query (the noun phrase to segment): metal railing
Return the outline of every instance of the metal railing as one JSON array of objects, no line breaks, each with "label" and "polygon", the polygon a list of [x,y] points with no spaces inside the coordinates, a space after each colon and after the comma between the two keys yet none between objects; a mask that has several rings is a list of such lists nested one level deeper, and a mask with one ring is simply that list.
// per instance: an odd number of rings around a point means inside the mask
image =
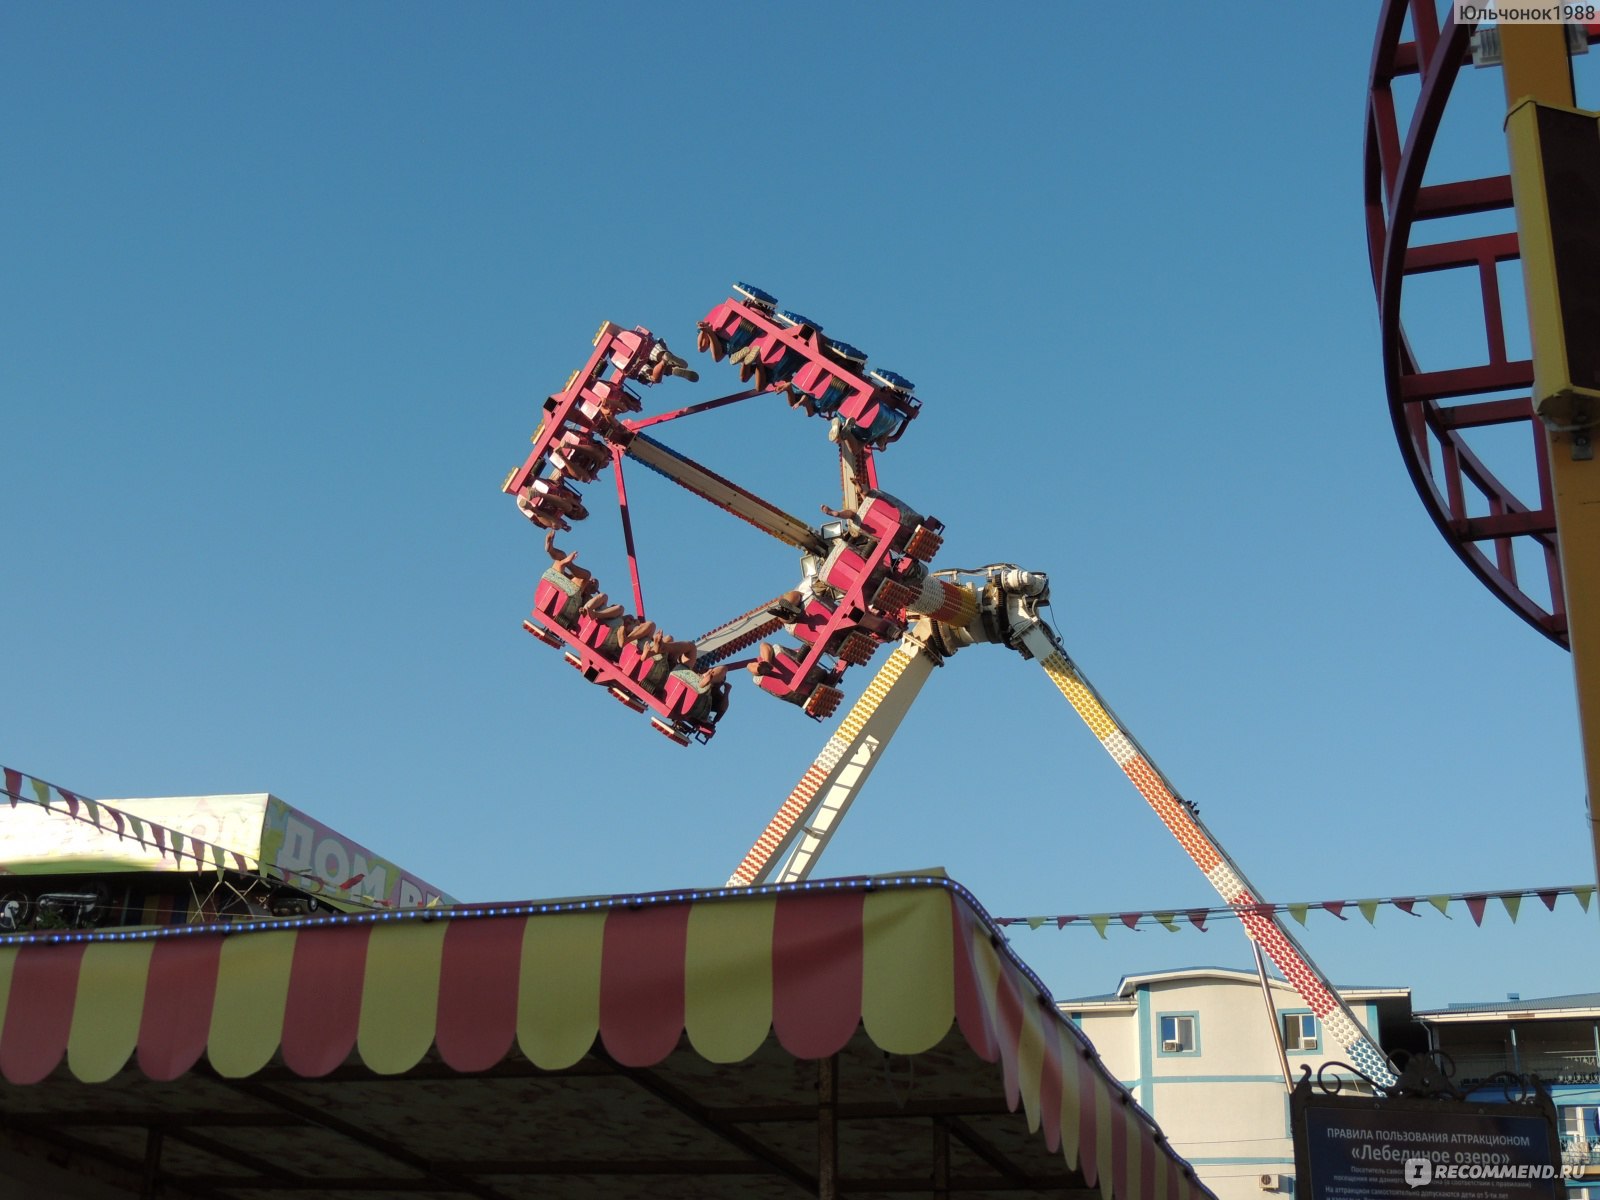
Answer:
[{"label": "metal railing", "polygon": [[1514,1057],[1510,1051],[1477,1054],[1449,1052],[1455,1065],[1455,1085],[1465,1090],[1471,1090],[1493,1075],[1504,1072],[1536,1075],[1547,1085],[1600,1085],[1600,1068],[1594,1051],[1521,1049]]}]

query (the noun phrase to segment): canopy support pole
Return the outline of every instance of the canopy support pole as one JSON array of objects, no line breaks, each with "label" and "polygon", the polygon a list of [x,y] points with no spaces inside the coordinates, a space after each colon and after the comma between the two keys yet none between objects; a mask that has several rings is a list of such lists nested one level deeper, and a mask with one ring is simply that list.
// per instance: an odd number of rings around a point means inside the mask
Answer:
[{"label": "canopy support pole", "polygon": [[818,1060],[818,1200],[839,1200],[838,1132],[837,1119],[838,1094],[837,1077],[838,1058],[836,1054]]},{"label": "canopy support pole", "polygon": [[944,1118],[935,1118],[932,1124],[932,1147],[933,1153],[932,1176],[934,1200],[950,1200],[949,1154],[949,1124]]},{"label": "canopy support pole", "polygon": [[164,1138],[164,1129],[158,1125],[152,1125],[147,1129],[146,1148],[140,1192],[140,1200],[152,1200],[157,1194],[160,1163]]}]

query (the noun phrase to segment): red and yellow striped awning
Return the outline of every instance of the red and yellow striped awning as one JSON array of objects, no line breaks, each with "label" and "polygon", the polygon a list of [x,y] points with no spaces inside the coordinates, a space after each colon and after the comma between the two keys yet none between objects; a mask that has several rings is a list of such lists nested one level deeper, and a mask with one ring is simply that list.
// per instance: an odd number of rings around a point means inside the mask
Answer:
[{"label": "red and yellow striped awning", "polygon": [[739,1064],[772,1039],[796,1059],[835,1055],[860,1029],[887,1054],[917,1055],[940,1043],[955,1025],[974,1054],[1000,1066],[1006,1102],[1106,1200],[1202,1200],[1209,1195],[1047,995],[965,890],[942,877],[920,876],[816,882],[788,887],[653,895],[113,933],[37,935],[0,941],[0,1072],[11,1084],[34,1084],[64,1069],[86,1085],[110,1080],[133,1064],[151,1080],[174,1080],[205,1059],[222,1079],[245,1079],[271,1066],[313,1080],[355,1061],[381,1076],[403,1075],[431,1052],[455,1073],[483,1072],[517,1053],[544,1071],[573,1067],[596,1045],[623,1067],[651,1067],[686,1043],[709,1063]]}]

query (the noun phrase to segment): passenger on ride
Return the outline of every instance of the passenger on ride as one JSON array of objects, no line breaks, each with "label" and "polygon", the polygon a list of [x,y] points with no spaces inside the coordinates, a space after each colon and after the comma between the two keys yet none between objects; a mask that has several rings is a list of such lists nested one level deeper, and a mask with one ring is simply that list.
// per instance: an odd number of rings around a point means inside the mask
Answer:
[{"label": "passenger on ride", "polygon": [[690,382],[698,382],[698,373],[689,367],[686,360],[671,352],[664,340],[655,338],[647,354],[642,358],[628,362],[623,370],[625,374],[648,384],[657,384],[669,374],[683,378]]},{"label": "passenger on ride", "polygon": [[694,643],[674,641],[664,630],[652,626],[650,631],[633,640],[631,652],[623,657],[624,668],[648,693],[659,695],[662,686],[675,666],[692,666],[697,652]]},{"label": "passenger on ride", "polygon": [[577,551],[562,553],[554,543],[556,530],[549,530],[545,536],[544,547],[552,562],[553,568],[565,577],[590,577],[585,569],[574,567]]},{"label": "passenger on ride", "polygon": [[697,328],[697,348],[702,352],[711,352],[714,361],[719,362],[728,355],[742,351],[756,338],[762,335],[763,330],[753,323],[738,316],[736,312],[730,312],[729,319],[718,325],[709,320],[699,321]]},{"label": "passenger on ride", "polygon": [[559,531],[570,531],[571,527],[566,521],[542,510],[529,491],[525,490],[517,494],[517,505],[522,514],[541,527],[551,532]]},{"label": "passenger on ride", "polygon": [[578,405],[579,411],[593,423],[598,431],[605,435],[610,435],[609,423],[619,419],[621,413],[642,411],[642,402],[628,390],[621,381],[599,380],[586,389]]},{"label": "passenger on ride", "polygon": [[558,469],[550,479],[533,479],[518,495],[517,502],[519,510],[541,527],[551,531],[558,530],[567,531],[571,528],[565,519],[583,520],[588,514],[576,492],[564,485],[564,472]]},{"label": "passenger on ride", "polygon": [[793,379],[779,382],[774,390],[785,394],[789,407],[803,406],[807,415],[831,417],[852,391],[848,382],[821,365],[813,362],[802,366]]},{"label": "passenger on ride", "polygon": [[574,628],[584,605],[598,590],[598,584],[588,572],[573,565],[575,552],[563,555],[553,546],[554,530],[550,530],[546,540],[546,548],[552,559],[552,564],[542,575],[542,581],[548,583],[562,598],[560,605],[547,615],[565,628]]},{"label": "passenger on ride", "polygon": [[597,583],[595,589],[585,600],[580,610],[580,615],[588,616],[600,624],[607,624],[618,621],[623,615],[623,610],[621,605],[611,603],[606,593],[598,591]]},{"label": "passenger on ride", "polygon": [[830,425],[829,440],[837,443],[843,434],[881,451],[887,449],[900,422],[902,415],[880,401],[874,416],[865,428],[853,419],[846,417],[834,417]]},{"label": "passenger on ride", "polygon": [[610,464],[611,454],[586,430],[579,427],[564,428],[550,446],[550,460],[569,476],[582,482],[591,482],[599,470]]},{"label": "passenger on ride", "polygon": [[538,490],[544,492],[550,504],[561,511],[563,515],[575,520],[586,519],[588,513],[578,492],[568,484],[566,471],[556,466],[547,482],[535,479],[534,484],[539,485]]},{"label": "passenger on ride", "polygon": [[627,614],[623,614],[608,622],[602,619],[600,623],[609,625],[609,630],[605,638],[596,649],[603,656],[613,661],[618,660],[625,645],[646,640],[654,633],[655,627],[653,623]]},{"label": "passenger on ride", "polygon": [[819,506],[820,510],[824,515],[846,522],[846,537],[853,541],[872,538],[869,533],[860,522],[859,513],[854,509],[835,509],[824,503]]},{"label": "passenger on ride", "polygon": [[762,643],[756,660],[750,663],[747,668],[760,686],[792,704],[804,706],[818,687],[837,687],[842,677],[842,671],[814,665],[797,685],[782,693],[762,681],[770,676],[776,682],[791,682],[800,662],[789,653],[779,650],[770,643]]},{"label": "passenger on ride", "polygon": [[684,715],[687,719],[693,721],[718,720],[727,711],[729,688],[725,681],[727,667],[718,665],[703,673],[697,672],[690,666],[675,668],[671,673],[671,678],[676,679],[697,696]]},{"label": "passenger on ride", "polygon": [[662,655],[673,666],[693,664],[698,652],[695,642],[676,641],[663,631],[658,629],[652,638],[650,644],[650,653]]},{"label": "passenger on ride", "polygon": [[782,619],[787,627],[804,618],[805,612],[806,596],[798,589],[791,589],[779,597],[768,607],[767,612]]}]

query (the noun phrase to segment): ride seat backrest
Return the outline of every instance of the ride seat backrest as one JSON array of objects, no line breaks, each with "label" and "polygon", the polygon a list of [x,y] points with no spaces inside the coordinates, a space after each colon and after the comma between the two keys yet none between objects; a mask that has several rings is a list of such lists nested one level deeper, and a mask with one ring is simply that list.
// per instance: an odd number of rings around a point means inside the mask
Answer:
[{"label": "ride seat backrest", "polygon": [[836,610],[816,599],[807,605],[801,620],[795,622],[791,631],[798,640],[809,645],[814,643],[827,627]]},{"label": "ride seat backrest", "polygon": [[730,342],[741,339],[745,344],[767,334],[770,327],[763,323],[760,316],[745,306],[728,302],[713,310],[706,321],[718,335]]},{"label": "ride seat backrest", "polygon": [[559,624],[568,625],[578,606],[579,585],[552,567],[542,575],[535,594],[534,606],[537,611],[549,616]]},{"label": "ride seat backrest", "polygon": [[611,354],[614,366],[626,373],[638,361],[642,362],[644,354],[648,352],[647,335],[642,336],[640,331],[618,331],[612,338]]},{"label": "ride seat backrest", "polygon": [[577,637],[582,644],[598,651],[610,635],[612,626],[598,621],[590,615],[581,615],[577,622]]},{"label": "ride seat backrest", "polygon": [[860,579],[866,567],[865,559],[847,546],[842,545],[833,549],[825,562],[821,577],[826,584],[840,591],[846,591]]},{"label": "ride seat backrest", "polygon": [[642,688],[653,695],[658,695],[670,672],[670,664],[665,656],[657,655],[645,657],[637,679]]},{"label": "ride seat backrest", "polygon": [[677,668],[670,673],[663,687],[663,696],[670,714],[676,717],[693,720],[698,719],[709,709],[709,691],[702,686],[697,673],[687,668]]},{"label": "ride seat backrest", "polygon": [[637,673],[643,661],[643,657],[637,649],[637,643],[631,641],[624,644],[619,654],[618,665],[624,674],[631,678],[637,679],[642,672]]},{"label": "ride seat backrest", "polygon": [[728,336],[736,332],[744,308],[728,300],[714,307],[707,315],[704,322],[720,335]]},{"label": "ride seat backrest", "polygon": [[859,389],[853,391],[839,407],[839,415],[853,422],[861,429],[870,428],[884,406],[880,400],[886,393],[881,389]]},{"label": "ride seat backrest", "polygon": [[858,518],[861,525],[882,540],[887,539],[892,541],[902,530],[902,514],[898,507],[882,498],[874,497],[858,509]]}]

